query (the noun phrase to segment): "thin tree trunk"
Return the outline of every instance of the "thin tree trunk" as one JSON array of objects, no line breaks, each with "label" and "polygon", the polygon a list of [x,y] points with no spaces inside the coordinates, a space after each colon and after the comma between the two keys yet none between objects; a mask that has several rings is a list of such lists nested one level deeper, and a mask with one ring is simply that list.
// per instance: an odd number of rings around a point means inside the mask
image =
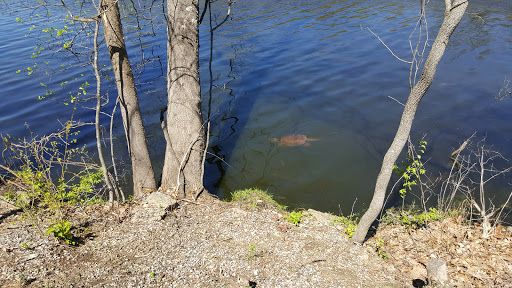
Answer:
[{"label": "thin tree trunk", "polygon": [[97,64],[98,56],[98,48],[97,41],[100,22],[96,20],[95,24],[94,45],[93,67],[95,73],[97,90],[96,95],[97,101],[95,118],[96,143],[97,147],[98,155],[101,165],[104,181],[109,191],[109,203],[113,203],[114,186],[112,184],[108,176],[108,172],[104,158],[101,145],[100,124],[101,100],[101,79],[98,68]]},{"label": "thin tree trunk", "polygon": [[400,123],[394,139],[386,154],[385,154],[381,169],[377,179],[373,197],[369,208],[360,221],[352,239],[356,242],[361,243],[365,240],[366,235],[372,223],[379,214],[382,208],[387,188],[392,172],[392,168],[407,141],[418,106],[421,100],[427,91],[433,80],[438,65],[443,55],[450,38],[463,16],[468,4],[467,0],[460,0],[455,2],[452,6],[448,7],[445,13],[445,17],[428,57],[425,63],[421,77],[411,91],[404,109]]},{"label": "thin tree trunk", "polygon": [[168,37],[167,42],[167,55],[168,59],[167,74],[167,90],[168,94],[167,123],[165,130],[167,142],[165,160],[162,175],[162,188],[178,188],[180,196],[184,197],[186,192],[193,195],[204,188],[201,175],[202,167],[202,152],[204,148],[204,128],[202,124],[198,52],[199,43],[198,34],[198,0],[167,0],[168,25],[167,30]]},{"label": "thin tree trunk", "polygon": [[135,197],[141,195],[143,191],[156,189],[156,183],[154,173],[149,154],[144,127],[143,126],[134,79],[125,45],[124,38],[117,1],[111,0],[102,0],[101,5],[105,40],[109,52],[115,75],[122,117],[128,144],[128,149],[130,154],[133,174],[134,192]]}]

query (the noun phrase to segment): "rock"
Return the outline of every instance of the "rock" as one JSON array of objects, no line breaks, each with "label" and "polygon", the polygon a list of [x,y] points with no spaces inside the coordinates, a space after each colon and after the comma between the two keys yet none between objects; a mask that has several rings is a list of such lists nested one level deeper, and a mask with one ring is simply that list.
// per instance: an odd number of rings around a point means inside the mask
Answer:
[{"label": "rock", "polygon": [[139,206],[135,207],[132,213],[132,221],[137,222],[142,221],[153,222],[162,220],[167,214],[167,212],[177,207],[177,201],[170,196],[166,194],[159,192],[155,192],[146,196],[144,200]]},{"label": "rock", "polygon": [[145,205],[150,206],[156,208],[160,208],[165,210],[169,210],[173,209],[176,205],[177,201],[170,196],[162,193],[160,192],[156,192],[149,194],[146,198],[143,206]]},{"label": "rock", "polygon": [[429,280],[429,285],[443,285],[443,286],[448,284],[448,280],[447,267],[445,260],[444,260],[440,258],[436,258],[429,260],[427,264],[427,276]]}]

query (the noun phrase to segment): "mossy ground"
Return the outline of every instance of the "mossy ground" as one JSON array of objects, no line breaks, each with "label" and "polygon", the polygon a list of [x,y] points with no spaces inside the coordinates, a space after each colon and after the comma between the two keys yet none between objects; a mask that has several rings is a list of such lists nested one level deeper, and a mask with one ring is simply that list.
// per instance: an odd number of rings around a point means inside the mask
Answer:
[{"label": "mossy ground", "polygon": [[253,208],[278,208],[285,211],[287,207],[279,204],[274,200],[272,195],[265,191],[255,188],[248,188],[250,189],[237,190],[231,193],[231,197],[230,201],[240,203],[248,207]]}]

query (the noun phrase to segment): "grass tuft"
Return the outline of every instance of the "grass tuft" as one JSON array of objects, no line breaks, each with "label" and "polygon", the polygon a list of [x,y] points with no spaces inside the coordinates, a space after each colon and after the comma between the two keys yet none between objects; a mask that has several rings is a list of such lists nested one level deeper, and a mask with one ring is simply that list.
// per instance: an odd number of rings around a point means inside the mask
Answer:
[{"label": "grass tuft", "polygon": [[287,206],[280,205],[274,200],[272,195],[265,191],[255,188],[248,188],[250,189],[237,190],[231,193],[231,202],[238,202],[250,208],[264,208],[277,207],[282,210],[286,210]]}]

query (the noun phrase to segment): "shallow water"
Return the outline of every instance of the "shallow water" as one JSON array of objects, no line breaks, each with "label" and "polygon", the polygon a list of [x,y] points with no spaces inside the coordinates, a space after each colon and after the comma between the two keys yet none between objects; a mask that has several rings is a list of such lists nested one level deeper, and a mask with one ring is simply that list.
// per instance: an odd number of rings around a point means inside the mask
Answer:
[{"label": "shallow water", "polygon": [[[208,189],[222,197],[236,189],[256,186],[275,194],[277,200],[293,207],[309,207],[325,211],[349,213],[353,206],[357,212],[368,205],[383,156],[395,133],[401,113],[402,106],[388,96],[405,103],[409,89],[409,65],[397,60],[365,27],[371,28],[399,57],[410,59],[409,37],[416,24],[418,12],[417,2],[401,1],[257,1],[239,0],[232,6],[232,19],[216,30],[214,38],[211,150],[217,157],[208,157],[205,180]],[[435,80],[421,104],[413,127],[412,138],[417,141],[426,133],[428,165],[427,170],[434,174],[447,172],[450,153],[474,132],[506,157],[512,158],[511,98],[501,101],[494,100],[506,80],[512,78],[512,43],[510,36],[512,4],[508,1],[474,1],[452,38],[436,74]],[[0,111],[0,132],[26,136],[23,123],[27,122],[39,135],[53,132],[58,125],[57,119],[67,119],[71,113],[70,108],[51,101],[34,101],[44,90],[39,83],[44,77],[44,71],[38,71],[40,78],[13,73],[32,64],[30,38],[24,38],[14,16],[0,15],[0,24],[6,29],[0,42],[1,63],[0,80],[2,104]],[[158,122],[160,109],[166,105],[165,82],[159,61],[154,61],[141,71],[139,94],[151,151],[157,170],[161,168],[164,145]],[[163,26],[155,27],[157,37],[144,36],[140,42],[125,23],[130,54],[134,66],[142,61],[139,46],[145,47],[145,58],[159,57],[165,64],[165,31]],[[208,76],[209,36],[206,18],[201,28],[200,66],[205,110],[208,96]],[[303,134],[320,139],[308,146],[280,147],[269,139],[291,134]],[[442,18],[444,8],[440,1],[431,1],[427,14],[429,36],[432,43]],[[118,118],[116,132],[116,151],[126,160],[121,125]],[[507,176],[490,189],[501,199],[509,189]],[[80,141],[89,143],[93,154],[94,134],[92,128],[82,130]],[[89,111],[78,110],[76,119],[91,121],[94,115]],[[71,75],[55,74],[50,81],[59,83]],[[216,2],[216,10],[222,19],[223,3]],[[92,72],[87,68],[73,70],[74,75]],[[128,23],[134,23],[133,17],[128,17]],[[147,2],[136,2],[143,7]]]}]

